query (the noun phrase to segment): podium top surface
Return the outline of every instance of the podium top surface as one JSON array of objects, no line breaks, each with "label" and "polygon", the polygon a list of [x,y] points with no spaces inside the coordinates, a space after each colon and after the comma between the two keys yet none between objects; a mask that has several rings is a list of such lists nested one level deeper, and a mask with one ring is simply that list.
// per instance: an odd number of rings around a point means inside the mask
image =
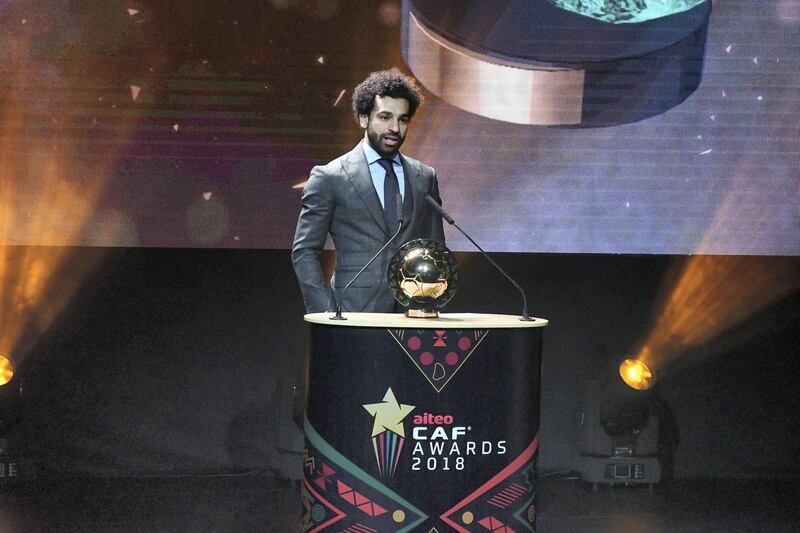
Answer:
[{"label": "podium top surface", "polygon": [[305,314],[304,320],[310,323],[333,326],[372,327],[407,329],[425,329],[430,328],[447,329],[460,328],[458,329],[475,328],[479,329],[544,327],[548,324],[548,320],[539,318],[529,321],[522,321],[520,316],[512,315],[464,313],[443,313],[437,318],[410,318],[401,313],[364,313],[346,312],[341,315],[347,320],[332,320],[333,312]]}]

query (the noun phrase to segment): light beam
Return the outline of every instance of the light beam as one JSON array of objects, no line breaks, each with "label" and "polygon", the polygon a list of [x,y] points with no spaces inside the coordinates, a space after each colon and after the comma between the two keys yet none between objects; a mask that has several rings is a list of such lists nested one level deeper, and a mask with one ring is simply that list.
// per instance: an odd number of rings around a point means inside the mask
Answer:
[{"label": "light beam", "polygon": [[[28,352],[60,313],[102,254],[72,247],[76,244],[93,244],[87,231],[107,182],[120,154],[125,150],[135,116],[124,113],[109,119],[115,122],[98,144],[88,137],[81,122],[86,112],[87,100],[77,87],[82,81],[67,77],[62,64],[41,59],[27,34],[21,33],[6,40],[7,47],[4,51],[4,90],[0,98],[3,119],[0,123],[0,352],[12,359],[17,370]],[[127,88],[120,86],[119,91],[122,95]]]}]

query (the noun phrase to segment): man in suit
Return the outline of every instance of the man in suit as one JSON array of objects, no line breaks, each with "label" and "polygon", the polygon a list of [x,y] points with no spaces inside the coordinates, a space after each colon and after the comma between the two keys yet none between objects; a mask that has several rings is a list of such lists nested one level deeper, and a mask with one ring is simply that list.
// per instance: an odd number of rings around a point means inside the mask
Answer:
[{"label": "man in suit", "polygon": [[[435,170],[398,152],[406,137],[410,121],[422,100],[422,96],[414,81],[396,69],[371,73],[353,92],[353,113],[365,135],[355,148],[327,164],[313,167],[302,195],[302,206],[297,225],[292,251],[292,261],[302,292],[307,312],[333,311],[342,289],[400,227],[400,233],[394,241],[349,288],[342,303],[342,310],[356,312],[391,312],[395,310],[395,301],[390,292],[387,280],[388,263],[399,246],[412,239],[427,238],[444,243],[443,223],[440,217],[425,199],[427,193],[441,204]],[[319,257],[329,233],[336,249],[336,264],[333,279],[325,280]],[[397,213],[399,193],[403,213]]]}]

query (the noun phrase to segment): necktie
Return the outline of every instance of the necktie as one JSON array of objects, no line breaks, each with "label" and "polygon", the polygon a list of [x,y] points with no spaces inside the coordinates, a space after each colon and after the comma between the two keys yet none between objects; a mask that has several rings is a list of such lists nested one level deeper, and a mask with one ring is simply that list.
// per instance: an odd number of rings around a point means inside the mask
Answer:
[{"label": "necktie", "polygon": [[396,201],[396,195],[399,194],[399,186],[398,179],[393,168],[393,163],[390,159],[378,159],[379,164],[384,168],[386,172],[384,180],[384,208],[385,216],[391,230],[395,230],[398,222],[398,217]]}]

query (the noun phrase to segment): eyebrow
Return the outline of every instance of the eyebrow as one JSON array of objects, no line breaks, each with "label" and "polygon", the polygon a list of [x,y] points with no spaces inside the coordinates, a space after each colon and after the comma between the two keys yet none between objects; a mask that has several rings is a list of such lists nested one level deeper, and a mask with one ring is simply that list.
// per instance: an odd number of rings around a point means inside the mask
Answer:
[{"label": "eyebrow", "polygon": [[[379,110],[375,113],[378,114],[385,114],[394,115],[394,113],[388,110]],[[400,114],[399,117],[410,117],[410,114],[408,113],[403,113],[405,114]]]}]

